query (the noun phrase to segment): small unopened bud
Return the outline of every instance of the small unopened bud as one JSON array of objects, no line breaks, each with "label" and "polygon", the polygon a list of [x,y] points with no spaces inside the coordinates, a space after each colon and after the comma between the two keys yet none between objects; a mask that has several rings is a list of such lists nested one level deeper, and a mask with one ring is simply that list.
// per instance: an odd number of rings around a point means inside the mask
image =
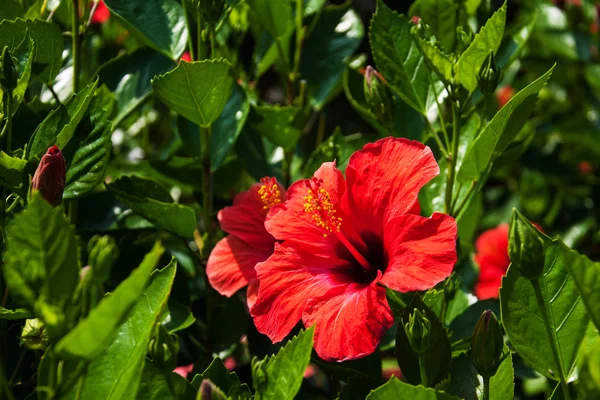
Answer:
[{"label": "small unopened bud", "polygon": [[480,91],[485,95],[489,95],[494,93],[501,79],[502,75],[501,71],[497,65],[495,59],[494,54],[491,50],[480,68],[477,77],[478,82]]},{"label": "small unopened bud", "polygon": [[91,238],[88,244],[88,262],[93,270],[93,278],[96,283],[103,283],[109,279],[112,266],[118,257],[119,251],[115,241],[111,236],[100,236],[98,235]]},{"label": "small unopened bud", "polygon": [[42,158],[33,177],[31,189],[32,189],[32,194],[36,191],[40,191],[44,199],[51,204],[58,205],[61,201],[66,182],[66,163],[61,151],[55,144],[48,149],[46,153]]},{"label": "small unopened bud", "polygon": [[45,350],[50,343],[50,339],[48,334],[44,325],[40,320],[36,318],[37,319],[27,319],[21,335],[21,339],[28,348],[32,350]]},{"label": "small unopened bud", "polygon": [[431,344],[430,336],[431,332],[431,323],[424,314],[420,310],[416,309],[409,317],[409,321],[404,327],[410,345],[413,351],[418,355],[422,355],[426,353],[430,350]]},{"label": "small unopened bud", "polygon": [[512,263],[519,268],[522,275],[528,279],[533,280],[538,279],[543,273],[545,261],[544,250],[544,242],[538,230],[534,225],[514,208],[511,220],[509,234],[509,255]]},{"label": "small unopened bud", "polygon": [[470,28],[466,27],[467,30],[461,26],[457,27],[457,54],[463,53],[470,45],[474,37],[473,33]]},{"label": "small unopened bud", "polygon": [[395,125],[394,113],[395,105],[395,99],[393,95],[390,91],[385,80],[382,75],[369,65],[365,68],[364,91],[368,106],[370,110],[379,122],[385,127],[389,129]]},{"label": "small unopened bud", "polygon": [[227,398],[224,394],[212,381],[208,379],[204,379],[201,383],[196,399],[199,400],[224,400]]},{"label": "small unopened bud", "polygon": [[503,358],[503,345],[504,347],[503,337],[495,314],[490,310],[485,310],[477,322],[473,334],[471,348],[474,366],[479,374],[484,377],[488,378],[495,375]]},{"label": "small unopened bud", "polygon": [[8,46],[5,46],[2,52],[0,63],[0,86],[7,91],[12,91],[16,88],[18,80],[18,72],[14,61],[9,51]]},{"label": "small unopened bud", "polygon": [[177,366],[177,356],[179,352],[179,342],[176,336],[169,333],[163,325],[158,325],[156,329],[155,337],[150,341],[148,351],[154,363],[154,364],[167,371],[172,371]]}]

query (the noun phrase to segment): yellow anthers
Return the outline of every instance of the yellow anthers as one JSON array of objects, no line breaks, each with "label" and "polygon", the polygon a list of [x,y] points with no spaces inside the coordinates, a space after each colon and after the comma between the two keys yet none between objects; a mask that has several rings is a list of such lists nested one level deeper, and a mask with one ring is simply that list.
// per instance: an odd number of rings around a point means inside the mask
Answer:
[{"label": "yellow anthers", "polygon": [[269,177],[265,177],[260,180],[262,184],[258,191],[258,193],[263,204],[263,209],[268,209],[281,202],[281,193],[279,187],[275,178]]},{"label": "yellow anthers", "polygon": [[304,211],[310,215],[315,225],[328,232],[322,235],[327,238],[328,233],[338,233],[340,229],[342,218],[336,216],[336,209],[327,190],[321,188],[322,180],[318,180],[314,178],[307,183],[308,190],[307,195],[303,197],[304,202]]}]

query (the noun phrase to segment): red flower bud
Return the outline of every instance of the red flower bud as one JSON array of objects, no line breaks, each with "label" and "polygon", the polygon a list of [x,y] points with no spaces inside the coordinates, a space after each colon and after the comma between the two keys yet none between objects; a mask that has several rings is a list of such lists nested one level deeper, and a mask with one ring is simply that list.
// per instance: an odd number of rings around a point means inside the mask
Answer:
[{"label": "red flower bud", "polygon": [[66,163],[61,151],[55,144],[48,149],[46,153],[42,158],[34,175],[32,182],[32,191],[40,191],[45,200],[54,205],[59,204],[62,199],[63,192],[66,182]]},{"label": "red flower bud", "polygon": [[110,12],[106,5],[105,5],[103,0],[99,0],[97,6],[97,7],[92,17],[92,23],[97,24],[102,24],[108,21],[110,17]]}]

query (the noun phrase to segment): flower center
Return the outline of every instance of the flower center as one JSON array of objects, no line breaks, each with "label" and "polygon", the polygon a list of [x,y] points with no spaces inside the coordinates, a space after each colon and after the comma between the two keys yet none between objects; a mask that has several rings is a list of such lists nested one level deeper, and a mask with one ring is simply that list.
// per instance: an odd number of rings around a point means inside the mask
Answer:
[{"label": "flower center", "polygon": [[258,193],[263,204],[263,209],[267,210],[281,202],[281,193],[278,186],[275,178],[271,177],[265,177],[260,180],[262,184],[258,191]]},{"label": "flower center", "polygon": [[316,226],[324,230],[323,237],[327,238],[329,234],[334,234],[366,271],[369,271],[373,269],[369,262],[360,253],[345,236],[341,230],[342,218],[336,215],[337,211],[327,190],[322,187],[323,180],[314,177],[306,182],[307,189],[307,195],[303,197],[304,201],[304,209],[305,213],[310,214],[312,219]]}]

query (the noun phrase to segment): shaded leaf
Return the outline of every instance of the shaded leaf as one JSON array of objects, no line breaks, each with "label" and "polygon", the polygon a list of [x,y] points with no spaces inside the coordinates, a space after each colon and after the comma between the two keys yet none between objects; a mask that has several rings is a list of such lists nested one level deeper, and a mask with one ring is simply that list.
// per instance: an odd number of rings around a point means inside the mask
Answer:
[{"label": "shaded leaf", "polygon": [[195,376],[192,381],[192,386],[199,390],[202,380],[208,379],[218,387],[228,398],[237,399],[251,399],[252,395],[249,388],[246,384],[242,384],[235,372],[229,372],[222,362],[220,358],[216,357],[204,372]]},{"label": "shaded leaf", "polygon": [[417,16],[421,18],[425,24],[429,25],[433,34],[440,43],[443,50],[453,53],[456,41],[456,32],[458,12],[458,2],[451,0],[417,0],[410,6],[409,13],[410,16]]},{"label": "shaded leaf", "polygon": [[21,308],[17,309],[7,309],[0,306],[0,319],[10,320],[14,320],[32,318],[32,314],[29,310]]},{"label": "shaded leaf", "polygon": [[283,35],[286,31],[288,27],[292,22],[292,13],[291,4],[286,1],[256,0],[247,0],[246,2],[252,11],[255,17],[263,27],[273,38],[277,38]]},{"label": "shaded leaf", "polygon": [[239,85],[234,85],[232,92],[221,114],[214,122],[212,126],[211,147],[211,169],[214,171],[221,167],[240,134],[245,124],[250,111],[250,106],[247,95]]},{"label": "shaded leaf", "polygon": [[255,130],[275,144],[286,149],[294,148],[300,137],[301,131],[294,126],[294,122],[300,110],[298,107],[290,106],[285,107],[273,106],[254,106],[250,115],[249,123],[252,127]]},{"label": "shaded leaf", "polygon": [[400,399],[423,400],[453,400],[458,398],[443,392],[421,386],[414,386],[401,381],[394,377],[392,377],[386,384],[374,390],[367,396],[366,400],[383,400]]},{"label": "shaded leaf", "polygon": [[571,250],[572,257],[569,262],[564,264],[570,273],[572,278],[590,317],[597,329],[600,329],[600,263],[591,261],[588,257]]}]

